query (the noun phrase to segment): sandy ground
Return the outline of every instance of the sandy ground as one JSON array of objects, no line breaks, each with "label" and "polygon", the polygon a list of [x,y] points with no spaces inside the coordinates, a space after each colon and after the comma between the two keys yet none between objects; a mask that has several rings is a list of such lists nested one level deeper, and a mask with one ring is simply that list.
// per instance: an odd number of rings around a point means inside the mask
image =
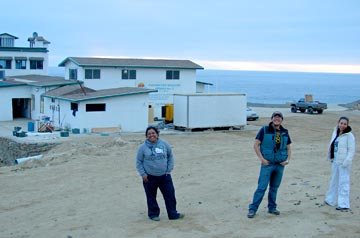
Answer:
[{"label": "sandy ground", "polygon": [[[175,185],[179,211],[186,214],[184,220],[168,221],[162,196],[158,193],[158,201],[161,209],[160,222],[150,221],[147,217],[145,196],[141,181],[135,169],[135,159],[136,149],[144,139],[143,133],[105,136],[94,135],[90,136],[69,137],[39,160],[30,161],[14,166],[0,168],[1,193],[0,206],[0,238],[17,237],[91,237],[158,237],[195,237],[360,237],[360,174],[359,147],[352,167],[351,182],[351,211],[341,212],[332,207],[323,205],[324,195],[328,187],[330,176],[330,163],[325,160],[327,148],[333,127],[340,115],[349,115],[354,133],[358,141],[360,130],[360,111],[347,111],[339,107],[328,108],[322,115],[311,115],[299,113],[290,113],[289,109],[279,108],[285,115],[284,126],[289,129],[293,142],[291,163],[287,166],[278,195],[278,208],[281,212],[280,216],[269,215],[266,210],[267,200],[263,201],[255,218],[251,219],[246,218],[248,205],[256,188],[260,164],[252,148],[255,136],[260,126],[268,123],[273,108],[252,108],[261,115],[258,121],[251,122],[241,131],[228,131],[182,132],[168,130],[161,132],[161,137],[169,141],[173,147],[175,158],[175,169],[172,174]],[[4,130],[6,125],[0,124]]]}]

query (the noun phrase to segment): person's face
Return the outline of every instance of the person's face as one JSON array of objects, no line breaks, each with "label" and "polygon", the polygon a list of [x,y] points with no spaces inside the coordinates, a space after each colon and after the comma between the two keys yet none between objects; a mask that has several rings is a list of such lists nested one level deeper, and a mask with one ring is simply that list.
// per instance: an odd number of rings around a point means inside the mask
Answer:
[{"label": "person's face", "polygon": [[147,139],[151,142],[153,143],[157,142],[158,138],[158,135],[154,129],[149,129],[147,133]]},{"label": "person's face", "polygon": [[342,119],[338,122],[338,126],[340,130],[340,131],[344,131],[347,127],[348,125],[348,121],[344,119]]},{"label": "person's face", "polygon": [[276,117],[275,115],[272,119],[272,123],[273,121],[274,126],[280,126],[283,120],[281,117],[276,115]]}]

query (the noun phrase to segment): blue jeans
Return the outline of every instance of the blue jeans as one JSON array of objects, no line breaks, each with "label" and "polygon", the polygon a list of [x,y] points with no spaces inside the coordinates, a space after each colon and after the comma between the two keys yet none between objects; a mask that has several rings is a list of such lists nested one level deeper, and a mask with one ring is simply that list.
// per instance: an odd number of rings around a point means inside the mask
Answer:
[{"label": "blue jeans", "polygon": [[260,204],[261,203],[265,193],[269,184],[268,201],[268,210],[272,210],[276,209],[277,205],[276,203],[277,191],[281,183],[282,178],[283,174],[284,168],[281,164],[275,163],[277,164],[263,165],[262,163],[258,181],[258,185],[257,189],[254,194],[252,204],[249,205],[249,210],[257,211]]},{"label": "blue jeans", "polygon": [[167,175],[157,176],[148,175],[148,182],[143,184],[145,190],[147,201],[148,210],[148,214],[149,218],[158,217],[160,214],[160,209],[157,202],[156,198],[157,194],[157,189],[159,188],[163,196],[165,203],[168,216],[169,219],[177,219],[180,215],[176,209],[176,205],[175,190],[173,184],[172,179],[170,174]]}]

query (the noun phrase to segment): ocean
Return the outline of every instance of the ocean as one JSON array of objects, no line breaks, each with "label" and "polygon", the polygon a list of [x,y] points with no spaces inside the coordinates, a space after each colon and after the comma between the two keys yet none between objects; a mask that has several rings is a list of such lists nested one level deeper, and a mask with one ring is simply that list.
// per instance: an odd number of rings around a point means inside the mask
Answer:
[{"label": "ocean", "polygon": [[[305,97],[305,94],[312,94],[314,100],[330,104],[347,103],[351,103],[360,99],[360,74],[346,74],[324,73],[285,72],[251,71],[212,70],[197,70],[197,81],[212,83],[212,86],[207,86],[207,93],[224,93],[228,92],[243,93],[247,94],[247,101],[251,103],[282,104],[292,101],[296,101],[300,98]],[[64,76],[64,68],[54,67],[49,67],[49,74],[55,76]]]},{"label": "ocean", "polygon": [[207,87],[207,93],[223,93],[228,92],[243,93],[247,93],[247,101],[251,103],[282,104],[292,101],[296,101],[300,98],[304,98],[306,94],[311,94],[314,100],[330,104],[347,103],[351,103],[360,99],[360,74],[317,73],[291,72],[276,72],[254,71],[241,71],[219,70],[197,70],[197,81],[214,84]]}]

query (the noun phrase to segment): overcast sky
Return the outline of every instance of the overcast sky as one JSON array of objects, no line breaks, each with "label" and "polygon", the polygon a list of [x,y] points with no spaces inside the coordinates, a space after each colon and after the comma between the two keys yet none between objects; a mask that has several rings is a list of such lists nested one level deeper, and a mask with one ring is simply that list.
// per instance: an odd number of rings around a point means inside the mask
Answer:
[{"label": "overcast sky", "polygon": [[56,66],[67,57],[72,56],[86,57],[93,56],[148,58],[189,59],[209,69],[268,70],[299,71],[318,71],[360,73],[360,0],[200,0],[105,0],[99,1],[75,0],[50,1],[30,0],[18,0],[16,1],[2,1],[0,18],[1,24],[0,33],[8,33],[18,37],[16,46],[28,46],[28,38],[34,32],[51,42],[49,49],[50,66]]}]

